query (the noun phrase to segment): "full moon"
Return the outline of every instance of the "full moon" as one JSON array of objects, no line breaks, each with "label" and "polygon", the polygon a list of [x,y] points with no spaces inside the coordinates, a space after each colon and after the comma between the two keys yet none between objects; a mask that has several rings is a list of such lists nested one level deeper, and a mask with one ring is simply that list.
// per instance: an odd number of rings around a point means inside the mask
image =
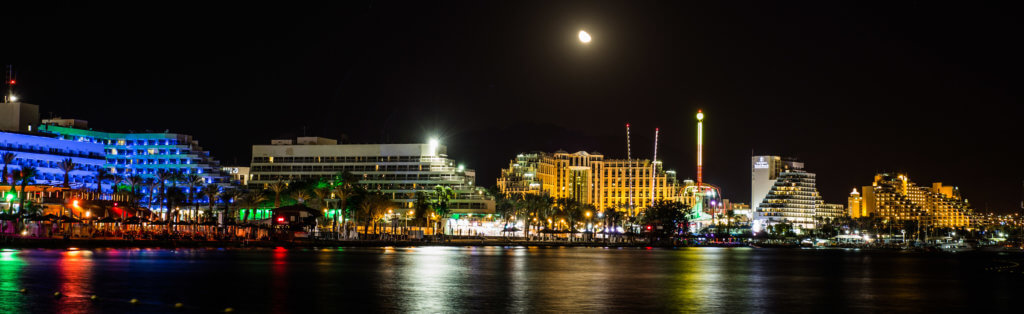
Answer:
[{"label": "full moon", "polygon": [[582,30],[581,30],[578,35],[579,39],[582,43],[588,43],[591,41],[591,37],[586,31]]}]

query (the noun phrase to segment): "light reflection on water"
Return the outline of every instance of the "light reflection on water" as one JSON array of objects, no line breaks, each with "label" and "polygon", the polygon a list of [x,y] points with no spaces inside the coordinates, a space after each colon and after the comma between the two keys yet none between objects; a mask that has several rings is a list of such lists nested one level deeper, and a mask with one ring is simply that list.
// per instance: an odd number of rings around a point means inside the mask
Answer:
[{"label": "light reflection on water", "polygon": [[[1019,278],[980,271],[993,257],[901,254],[888,252],[791,250],[732,248],[637,249],[498,247],[391,247],[383,248],[303,249],[192,249],[184,250],[130,249],[1,251],[0,256],[0,312],[163,312],[176,302],[184,302],[191,311],[211,311],[231,307],[248,312],[327,312],[375,310],[391,312],[622,312],[626,311],[693,312],[831,311],[838,309],[865,311],[900,310],[967,310],[982,306],[999,310],[1013,308],[1014,292],[1024,288]],[[139,306],[127,305],[130,298],[143,300]],[[103,298],[98,303],[87,300],[93,293]],[[60,291],[67,297],[54,299],[52,292]],[[31,290],[27,295],[18,292],[22,287]]]},{"label": "light reflection on water", "polygon": [[19,292],[22,287],[21,276],[22,270],[24,263],[18,256],[19,252],[4,250],[0,252],[0,312],[10,313],[12,309],[17,309],[26,308],[24,301]]}]

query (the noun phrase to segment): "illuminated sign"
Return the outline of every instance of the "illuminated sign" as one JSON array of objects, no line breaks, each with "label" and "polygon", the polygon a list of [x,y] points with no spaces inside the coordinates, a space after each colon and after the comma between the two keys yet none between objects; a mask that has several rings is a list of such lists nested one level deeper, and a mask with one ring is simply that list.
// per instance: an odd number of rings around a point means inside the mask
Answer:
[{"label": "illuminated sign", "polygon": [[754,163],[754,168],[757,169],[765,169],[769,168],[769,166],[768,162],[765,161],[764,157],[759,157],[759,160]]}]

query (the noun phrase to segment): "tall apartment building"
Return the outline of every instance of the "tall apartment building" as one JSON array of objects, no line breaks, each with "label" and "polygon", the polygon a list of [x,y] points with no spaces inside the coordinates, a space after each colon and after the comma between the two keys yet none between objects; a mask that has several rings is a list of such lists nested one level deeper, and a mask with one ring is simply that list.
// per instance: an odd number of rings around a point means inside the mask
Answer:
[{"label": "tall apartment building", "polygon": [[207,183],[228,183],[229,177],[222,172],[218,161],[213,158],[208,151],[204,150],[191,135],[172,133],[114,133],[84,129],[87,125],[83,120],[61,119],[53,120],[43,120],[43,124],[39,126],[39,132],[52,134],[66,143],[74,142],[81,143],[93,143],[102,145],[105,158],[105,166],[111,174],[125,176],[139,175],[144,178],[156,178],[156,174],[161,170],[187,174],[196,174],[204,178]]},{"label": "tall apartment building", "polygon": [[607,159],[600,153],[558,151],[554,153],[541,152],[528,154],[520,154],[510,162],[509,168],[503,170],[496,183],[503,193],[516,194],[536,194],[543,193],[556,198],[568,198],[603,209],[610,208],[627,211],[631,208],[636,210],[650,206],[653,200],[678,200],[680,188],[675,176],[675,172],[663,170],[661,162],[639,159],[635,160]]},{"label": "tall apartment building", "polygon": [[752,163],[752,172],[751,207],[756,210],[757,207],[775,184],[779,174],[790,169],[803,169],[803,163],[792,160],[784,160],[779,156],[754,156]]},{"label": "tall apartment building", "polygon": [[867,215],[863,210],[863,198],[855,187],[848,198],[848,204],[849,214],[852,218],[856,219],[857,218],[866,217]]},{"label": "tall apartment building", "polygon": [[755,230],[760,230],[766,226],[786,222],[802,229],[815,229],[818,218],[838,218],[846,215],[841,204],[825,204],[816,187],[816,174],[803,171],[804,163],[793,160],[785,160],[778,156],[752,156],[752,200],[757,203],[753,217]]},{"label": "tall apartment building", "polygon": [[[922,187],[911,181],[906,174],[879,173],[875,176],[872,185],[862,187],[862,199],[859,210],[863,216],[875,216],[898,221],[919,221],[926,225],[937,227],[971,227],[971,216],[972,212],[966,199],[962,199],[959,190],[952,186],[944,186],[941,182],[933,183],[931,187]],[[853,202],[851,194],[851,207]]]},{"label": "tall apartment building", "polygon": [[427,144],[337,144],[336,140],[317,137],[301,137],[296,140],[273,140],[270,145],[253,145],[248,185],[253,188],[266,188],[269,184],[280,181],[288,183],[298,180],[330,179],[339,173],[347,171],[360,177],[359,184],[369,190],[379,191],[404,207],[412,208],[417,192],[433,193],[436,186],[451,187],[457,196],[450,202],[453,214],[494,214],[494,200],[485,194],[484,189],[475,185],[475,171],[459,166],[447,156],[446,147],[434,141]]},{"label": "tall apartment building", "polygon": [[539,194],[542,189],[537,173],[540,153],[524,153],[517,155],[515,159],[511,160],[508,168],[501,170],[501,174],[497,180],[497,186],[502,193],[523,195],[528,194]]}]

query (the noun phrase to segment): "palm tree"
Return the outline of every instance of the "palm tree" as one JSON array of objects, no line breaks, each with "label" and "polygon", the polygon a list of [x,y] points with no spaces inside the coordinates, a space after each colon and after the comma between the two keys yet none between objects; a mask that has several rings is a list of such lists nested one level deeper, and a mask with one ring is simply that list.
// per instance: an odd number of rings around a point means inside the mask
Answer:
[{"label": "palm tree", "polygon": [[575,232],[575,226],[577,222],[583,218],[583,204],[574,199],[568,198],[559,199],[560,216],[567,221],[570,233],[570,237],[572,237],[572,233]]},{"label": "palm tree", "polygon": [[348,224],[344,220],[348,215],[347,205],[348,199],[354,195],[354,190],[355,184],[359,182],[359,177],[348,171],[344,171],[335,176],[335,177],[331,191],[337,199],[337,205],[341,215],[335,214],[334,221],[335,226],[341,225],[343,228],[346,235],[348,231],[347,228]]},{"label": "palm tree", "polygon": [[199,204],[196,196],[197,188],[205,184],[205,179],[197,174],[189,174],[184,176],[184,181],[188,188],[189,192],[188,196],[188,200],[193,206],[194,210],[194,214],[198,215]]},{"label": "palm tree", "polygon": [[[179,195],[183,196],[180,190],[177,189],[178,182],[184,180],[183,174],[179,171],[169,171],[170,173],[168,179],[171,183],[171,187],[170,190],[172,190]],[[168,198],[167,201],[168,204],[167,207],[168,210],[175,207],[175,201],[180,201],[182,198]]]},{"label": "palm tree", "polygon": [[420,191],[415,194],[416,199],[413,206],[414,214],[417,224],[423,223],[424,227],[429,218],[428,213],[432,209],[430,203],[430,196],[424,192]]},{"label": "palm tree", "polygon": [[524,215],[526,221],[525,236],[529,238],[529,230],[532,224],[533,226],[532,220],[537,220],[537,226],[538,228],[554,204],[554,199],[547,195],[528,194],[524,199],[524,206],[528,215]]},{"label": "palm tree", "polygon": [[69,183],[69,173],[77,169],[76,165],[71,158],[65,158],[58,164],[58,168],[64,172],[63,181],[63,188],[70,188]]},{"label": "palm tree", "polygon": [[379,220],[391,205],[391,201],[378,192],[379,193],[368,193],[362,200],[359,205],[360,210],[360,214],[364,220],[364,233],[369,234],[369,230],[371,221],[374,222],[374,229],[376,234],[376,221]]},{"label": "palm tree", "polygon": [[14,170],[13,174],[15,179],[20,181],[20,187],[21,185],[19,200],[19,215],[24,211],[24,204],[27,194],[26,190],[28,183],[34,182],[35,176],[39,173],[35,167],[27,166],[23,166],[18,170]]},{"label": "palm tree", "polygon": [[[528,205],[525,194],[520,194],[514,196],[511,201],[513,208],[513,214],[515,218],[511,221],[515,224],[518,220],[521,216],[525,222],[529,223],[529,210]],[[529,226],[526,224],[522,224],[523,228],[527,228]]]},{"label": "palm tree", "polygon": [[326,188],[315,188],[311,191],[313,192],[312,199],[316,205],[320,209],[326,209],[328,200],[330,195],[330,191]]},{"label": "palm tree", "polygon": [[144,181],[143,185],[144,185],[148,192],[147,201],[147,208],[152,210],[152,204],[154,193],[160,185],[153,179],[149,178]]},{"label": "palm tree", "polygon": [[226,223],[234,217],[233,206],[242,199],[242,195],[236,190],[224,190],[219,196],[221,201],[224,206],[225,211],[224,218],[224,223]]},{"label": "palm tree", "polygon": [[346,208],[348,200],[353,194],[352,188],[343,184],[334,186],[331,190],[332,194],[337,200],[337,205],[340,215],[336,212],[334,216],[334,226],[342,226],[346,235],[348,231],[347,228],[348,225],[341,217],[347,217],[347,210]]},{"label": "palm tree", "polygon": [[105,168],[100,168],[96,170],[97,192],[100,197],[98,198],[102,199],[103,193],[102,186],[103,182],[110,178],[110,172]]},{"label": "palm tree", "polygon": [[[250,207],[249,212],[255,213],[255,211],[259,205],[261,203],[267,200],[267,198],[263,191],[255,190],[244,194],[242,199],[245,206]],[[247,222],[249,216],[248,211],[243,217],[243,223]]]},{"label": "palm tree", "polygon": [[221,194],[219,186],[215,184],[209,184],[202,189],[202,193],[208,198],[209,206],[209,212],[212,216],[214,210],[214,206],[216,203],[217,197]]},{"label": "palm tree", "polygon": [[318,210],[322,210],[326,214],[327,210],[329,206],[328,201],[330,195],[330,191],[326,188],[313,188],[313,200],[316,205]]},{"label": "palm tree", "polygon": [[511,195],[498,192],[491,192],[491,195],[495,197],[496,203],[496,213],[500,215],[503,221],[503,234],[507,228],[511,218],[515,216],[517,207],[516,201],[520,195],[515,193]]},{"label": "palm tree", "polygon": [[434,190],[434,202],[433,207],[434,211],[438,217],[438,220],[443,234],[444,223],[451,213],[450,204],[451,199],[455,198],[456,196],[454,192],[450,187],[437,185]]},{"label": "palm tree", "polygon": [[145,184],[145,180],[140,175],[136,174],[131,176],[126,179],[127,182],[130,187],[131,201],[134,208],[138,208],[140,204],[139,195],[139,187]]},{"label": "palm tree", "polygon": [[[164,200],[167,199],[166,182],[171,179],[172,173],[162,169],[157,171],[156,175],[159,186],[159,205],[164,205]],[[168,213],[168,221],[172,216],[169,205],[168,207],[165,207],[165,212]]]},{"label": "palm tree", "polygon": [[124,182],[124,177],[120,175],[115,174],[111,174],[111,178],[113,182],[112,191],[112,198],[117,195],[120,189],[120,185]]},{"label": "palm tree", "polygon": [[281,181],[277,181],[277,182],[270,184],[268,187],[269,190],[274,193],[274,207],[277,208],[281,207],[281,193],[287,189],[287,185]]},{"label": "palm tree", "polygon": [[[8,172],[8,165],[14,162],[16,154],[9,152],[5,152],[0,155],[0,159],[2,159],[3,164],[2,177],[0,177],[0,184],[7,184]],[[12,179],[9,185],[13,188],[15,184],[14,180]]]},{"label": "palm tree", "polygon": [[295,200],[297,204],[305,204],[306,201],[310,199],[310,197],[309,193],[305,190],[296,190],[298,191],[293,192],[291,196]]}]

